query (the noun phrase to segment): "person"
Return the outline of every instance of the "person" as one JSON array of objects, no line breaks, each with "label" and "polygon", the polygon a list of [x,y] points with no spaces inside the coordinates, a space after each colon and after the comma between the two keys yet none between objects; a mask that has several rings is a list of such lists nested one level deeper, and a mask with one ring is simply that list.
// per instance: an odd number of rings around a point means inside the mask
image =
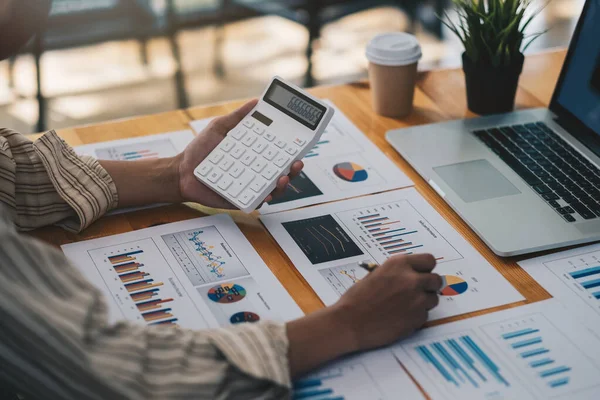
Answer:
[{"label": "person", "polygon": [[[90,283],[56,250],[20,232],[48,225],[57,225],[74,232],[83,230],[111,209],[155,203],[192,201],[216,208],[231,208],[230,204],[195,179],[193,170],[254,105],[253,100],[227,116],[217,118],[179,155],[172,158],[131,162],[103,161],[79,156],[52,130],[35,142],[9,129],[0,129],[0,385],[31,399],[242,399],[247,398],[276,399],[289,397],[293,380],[325,363],[347,354],[384,346],[411,334],[426,322],[429,310],[437,306],[441,277],[432,272],[436,261],[431,255],[395,256],[350,289],[336,304],[288,323],[263,322],[195,332],[181,327],[141,326],[124,321],[108,324],[106,301],[101,292]],[[0,19],[2,32],[8,32],[19,7],[40,7],[42,0],[0,0]],[[281,177],[273,194],[277,195],[285,189],[290,177]],[[297,161],[292,168],[291,177],[300,172],[303,163]],[[28,25],[21,20],[15,30]],[[23,42],[29,35],[15,35]]]}]

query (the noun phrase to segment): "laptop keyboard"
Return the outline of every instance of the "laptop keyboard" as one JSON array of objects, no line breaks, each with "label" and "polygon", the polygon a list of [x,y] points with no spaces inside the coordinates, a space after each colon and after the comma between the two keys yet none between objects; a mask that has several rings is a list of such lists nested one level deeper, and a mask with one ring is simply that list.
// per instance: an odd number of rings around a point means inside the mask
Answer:
[{"label": "laptop keyboard", "polygon": [[586,159],[542,122],[507,126],[473,132],[483,143],[493,151],[519,175],[542,199],[568,222],[589,220],[600,217],[600,170]]}]

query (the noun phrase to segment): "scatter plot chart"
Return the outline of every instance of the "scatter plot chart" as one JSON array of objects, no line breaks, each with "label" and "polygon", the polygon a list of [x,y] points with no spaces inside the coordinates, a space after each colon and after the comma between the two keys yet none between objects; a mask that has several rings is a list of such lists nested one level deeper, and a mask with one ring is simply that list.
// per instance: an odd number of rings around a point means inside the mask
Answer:
[{"label": "scatter plot chart", "polygon": [[208,283],[232,279],[248,275],[249,273],[215,226],[210,226],[194,230],[166,235],[161,237],[194,286],[198,286]]}]

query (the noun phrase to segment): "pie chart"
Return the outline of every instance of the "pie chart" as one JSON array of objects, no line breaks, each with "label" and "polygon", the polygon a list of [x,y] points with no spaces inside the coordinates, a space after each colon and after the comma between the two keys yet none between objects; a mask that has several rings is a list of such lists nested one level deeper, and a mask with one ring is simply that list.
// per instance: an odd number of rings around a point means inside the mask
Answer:
[{"label": "pie chart", "polygon": [[234,303],[239,301],[246,297],[246,290],[240,285],[236,284],[232,284],[224,283],[226,284],[221,284],[210,289],[207,294],[208,298],[214,302],[224,304]]},{"label": "pie chart", "polygon": [[468,285],[466,281],[456,276],[448,275],[442,276],[443,284],[442,288],[439,293],[443,296],[454,296],[459,295],[463,293],[468,289]]},{"label": "pie chart", "polygon": [[348,182],[360,182],[364,181],[368,178],[368,174],[366,170],[361,166],[355,163],[351,162],[345,162],[337,164],[332,168],[336,176],[341,179]]},{"label": "pie chart", "polygon": [[254,313],[250,312],[239,312],[230,317],[230,322],[233,324],[237,324],[247,322],[256,322],[260,320],[260,316]]}]

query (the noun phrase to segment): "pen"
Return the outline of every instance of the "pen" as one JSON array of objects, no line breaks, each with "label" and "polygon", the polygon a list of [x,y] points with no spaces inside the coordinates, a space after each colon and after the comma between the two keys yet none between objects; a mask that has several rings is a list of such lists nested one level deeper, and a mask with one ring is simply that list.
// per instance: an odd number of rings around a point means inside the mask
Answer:
[{"label": "pen", "polygon": [[369,273],[374,271],[379,265],[377,263],[365,262],[361,262],[360,264],[359,262],[359,267],[363,268],[364,269],[369,272]]}]

